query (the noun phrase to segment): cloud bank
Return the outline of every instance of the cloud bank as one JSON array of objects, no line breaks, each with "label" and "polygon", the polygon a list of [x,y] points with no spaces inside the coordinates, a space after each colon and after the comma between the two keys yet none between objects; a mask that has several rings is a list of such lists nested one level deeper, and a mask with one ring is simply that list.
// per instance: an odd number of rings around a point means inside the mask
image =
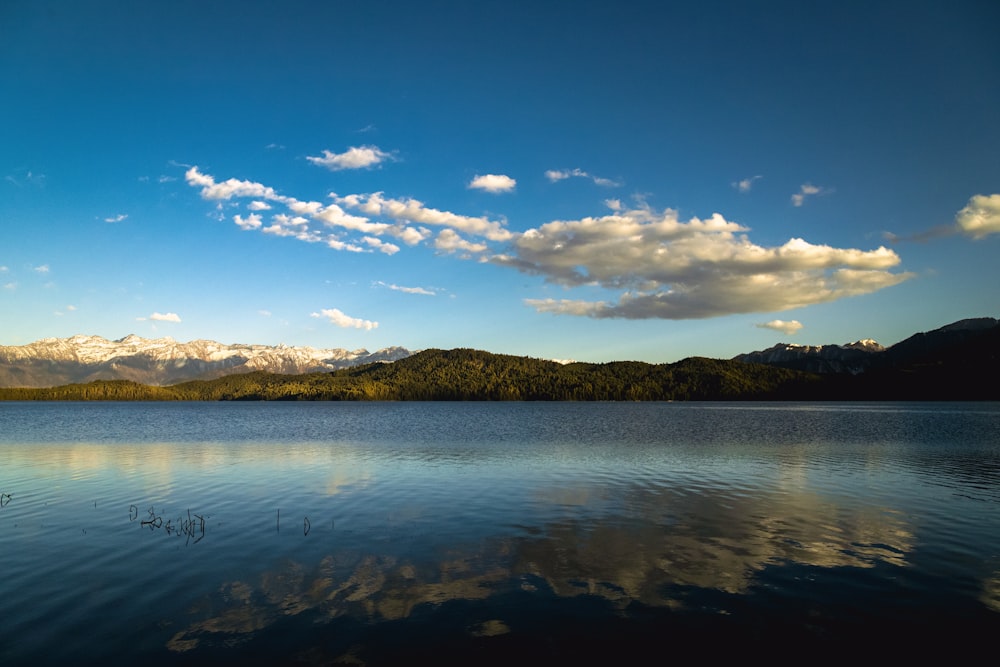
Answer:
[{"label": "cloud bank", "polygon": [[616,300],[529,299],[525,302],[540,312],[603,318],[649,319],[697,319],[740,313],[781,311],[873,292],[902,282],[913,275],[888,271],[901,261],[894,251],[881,247],[874,250],[839,249],[794,238],[779,247],[762,247],[751,242],[745,232],[750,230],[717,214],[705,219],[679,220],[674,209],[658,213],[646,207],[597,218],[551,222],[526,232],[513,241],[511,253],[494,256],[493,262],[545,277],[547,281],[568,287],[597,286],[620,293]]},{"label": "cloud bank", "polygon": [[[655,211],[644,203],[630,209],[618,199],[605,201],[611,214],[574,220],[556,220],[517,233],[507,228],[506,221],[460,214],[427,206],[415,198],[389,198],[382,192],[340,195],[330,192],[328,204],[286,196],[260,183],[233,179],[219,181],[191,166],[185,178],[209,202],[248,198],[247,212],[233,215],[233,222],[242,229],[326,245],[333,250],[356,253],[380,252],[390,257],[422,244],[441,253],[510,268],[567,288],[599,288],[608,296],[597,300],[537,298],[524,301],[539,312],[597,318],[652,319],[695,319],[754,312],[777,312],[870,293],[904,282],[914,274],[891,271],[901,262],[897,254],[884,247],[867,250],[816,245],[797,237],[775,247],[759,246],[749,239],[750,229],[719,215],[681,220],[675,210]],[[997,230],[997,195],[974,197],[958,218],[973,234],[982,235]],[[348,317],[336,309],[313,313],[340,326],[374,328],[377,323]],[[823,192],[822,188],[805,184],[800,194],[804,197]],[[492,181],[492,187],[503,187],[503,179]],[[421,289],[384,285],[401,291]]]}]

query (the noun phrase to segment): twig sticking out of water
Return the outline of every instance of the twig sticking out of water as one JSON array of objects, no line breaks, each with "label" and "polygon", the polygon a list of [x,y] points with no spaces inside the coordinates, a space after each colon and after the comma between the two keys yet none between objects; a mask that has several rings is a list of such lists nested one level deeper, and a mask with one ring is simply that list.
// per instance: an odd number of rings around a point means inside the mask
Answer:
[{"label": "twig sticking out of water", "polygon": [[[140,527],[148,527],[152,531],[163,528],[167,535],[185,536],[186,544],[196,544],[204,538],[206,531],[205,515],[192,514],[188,508],[186,519],[182,516],[175,519],[168,519],[165,523],[162,515],[156,512],[155,508],[151,506],[147,511],[148,518],[140,520]],[[138,508],[134,505],[130,505],[130,521],[135,521],[138,517]]]}]

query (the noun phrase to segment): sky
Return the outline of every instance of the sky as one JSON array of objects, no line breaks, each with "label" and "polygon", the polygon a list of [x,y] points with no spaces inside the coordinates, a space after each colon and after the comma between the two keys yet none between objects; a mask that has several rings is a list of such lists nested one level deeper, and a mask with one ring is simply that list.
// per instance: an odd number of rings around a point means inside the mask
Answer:
[{"label": "sky", "polygon": [[726,358],[783,342],[817,345],[873,338],[885,346],[963,318],[1000,316],[1000,6],[994,2],[447,2],[58,2],[7,0],[0,5],[0,346],[83,334],[337,348],[467,348],[558,360],[673,362],[691,356]]}]

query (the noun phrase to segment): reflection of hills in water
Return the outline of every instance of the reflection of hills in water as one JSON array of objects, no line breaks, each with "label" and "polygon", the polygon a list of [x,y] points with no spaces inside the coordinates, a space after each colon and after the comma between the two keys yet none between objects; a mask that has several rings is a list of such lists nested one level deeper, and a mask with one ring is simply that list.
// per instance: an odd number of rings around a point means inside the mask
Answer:
[{"label": "reflection of hills in water", "polygon": [[[523,535],[489,539],[463,550],[449,550],[438,562],[416,562],[400,557],[334,551],[313,566],[287,561],[249,581],[230,581],[191,610],[196,619],[167,643],[170,651],[185,652],[245,642],[284,626],[284,619],[305,614],[313,627],[339,622],[374,628],[435,613],[454,602],[473,606],[459,629],[467,638],[483,638],[519,632],[529,607],[548,608],[562,604],[583,605],[608,618],[630,619],[639,608],[679,614],[704,611],[704,598],[714,596],[736,607],[735,600],[750,593],[764,570],[787,568],[803,572],[849,570],[845,585],[860,571],[878,567],[904,568],[915,538],[899,514],[863,509],[853,512],[833,509],[819,498],[802,492],[798,500],[689,495],[676,491],[648,489],[627,500],[644,513],[597,523],[568,520],[528,529]],[[360,661],[371,646],[349,641],[341,649]],[[805,601],[806,593],[787,590],[781,594]],[[798,508],[794,516],[780,516],[781,506]],[[732,611],[723,607],[712,613],[725,615]]]}]

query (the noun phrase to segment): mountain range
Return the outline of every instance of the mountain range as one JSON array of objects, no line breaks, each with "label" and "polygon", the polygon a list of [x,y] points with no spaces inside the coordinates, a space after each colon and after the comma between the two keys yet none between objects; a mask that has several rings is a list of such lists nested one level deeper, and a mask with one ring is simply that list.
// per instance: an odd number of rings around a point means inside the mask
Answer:
[{"label": "mountain range", "polygon": [[996,337],[1000,320],[988,317],[961,320],[929,332],[918,333],[888,348],[884,347],[873,340],[867,339],[841,345],[808,346],[784,343],[779,344],[765,350],[736,355],[733,360],[751,363],[758,363],[819,374],[845,374],[856,375],[872,371],[882,371],[901,367],[920,362],[922,358],[943,353],[973,344],[991,334]]},{"label": "mountain range", "polygon": [[[392,362],[410,357],[415,353],[398,346],[375,351],[236,344],[228,345],[203,339],[181,344],[171,338],[147,339],[132,335],[114,341],[97,336],[78,335],[67,339],[48,338],[23,346],[0,346],[0,387],[49,387],[100,380],[126,380],[152,386],[168,386],[193,380],[210,380],[230,375],[261,372],[291,375],[336,371],[378,362]],[[919,333],[887,348],[870,339],[839,345],[808,346],[783,343],[764,350],[739,355],[730,361],[775,367],[835,378],[849,379],[866,376],[865,388],[906,385],[908,375],[918,371],[922,382],[962,383],[980,371],[996,368],[1000,340],[1000,320],[988,317],[962,320],[929,332]]]},{"label": "mountain range", "polygon": [[170,338],[146,339],[133,334],[114,341],[98,336],[77,335],[70,338],[46,338],[24,346],[0,346],[0,387],[47,387],[98,380],[128,380],[149,385],[163,386],[191,380],[207,380],[231,374],[264,371],[275,373],[294,374],[336,370],[366,363],[394,361],[409,356],[411,352],[399,346],[371,352],[365,349],[354,350],[301,347],[234,344],[228,345],[205,339],[182,343]]}]

